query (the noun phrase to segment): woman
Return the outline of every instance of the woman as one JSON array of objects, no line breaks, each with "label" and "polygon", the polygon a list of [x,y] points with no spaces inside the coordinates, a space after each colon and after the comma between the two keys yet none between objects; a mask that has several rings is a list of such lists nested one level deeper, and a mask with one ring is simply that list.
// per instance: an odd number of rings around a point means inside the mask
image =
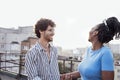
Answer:
[{"label": "woman", "polygon": [[74,78],[79,78],[80,76],[82,80],[114,80],[114,67],[113,56],[111,50],[107,47],[102,44],[107,43],[114,39],[113,38],[115,35],[115,38],[119,39],[120,37],[120,23],[116,17],[111,17],[106,20],[105,20],[101,23],[92,28],[90,32],[89,33],[89,37],[88,41],[92,43],[92,47],[90,47],[88,48],[83,60],[82,61],[78,66],[78,71],[65,74],[61,75],[61,80],[63,79],[64,80],[70,80],[70,78],[72,78],[71,80]]}]

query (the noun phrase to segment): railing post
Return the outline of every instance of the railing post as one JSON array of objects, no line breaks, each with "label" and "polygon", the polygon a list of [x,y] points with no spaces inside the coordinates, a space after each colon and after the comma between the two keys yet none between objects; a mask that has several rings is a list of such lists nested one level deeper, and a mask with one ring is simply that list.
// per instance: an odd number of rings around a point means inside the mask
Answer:
[{"label": "railing post", "polygon": [[19,59],[20,57],[19,62],[19,71],[17,76],[17,80],[20,80],[21,76],[22,64],[22,55],[20,53]]},{"label": "railing post", "polygon": [[65,73],[65,60],[63,60],[63,73]]},{"label": "railing post", "polygon": [[73,67],[72,63],[73,65],[73,60],[71,60],[71,69],[70,67],[71,73],[73,71]]}]

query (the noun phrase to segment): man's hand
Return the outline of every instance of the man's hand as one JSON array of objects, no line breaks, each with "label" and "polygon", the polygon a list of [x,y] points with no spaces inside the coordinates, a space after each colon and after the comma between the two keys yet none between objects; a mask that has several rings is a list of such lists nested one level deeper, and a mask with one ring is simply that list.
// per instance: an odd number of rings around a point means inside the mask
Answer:
[{"label": "man's hand", "polygon": [[60,76],[60,80],[65,80],[65,74],[61,74]]},{"label": "man's hand", "polygon": [[72,75],[69,73],[65,73],[67,74],[61,74],[60,76],[60,80],[72,80]]}]

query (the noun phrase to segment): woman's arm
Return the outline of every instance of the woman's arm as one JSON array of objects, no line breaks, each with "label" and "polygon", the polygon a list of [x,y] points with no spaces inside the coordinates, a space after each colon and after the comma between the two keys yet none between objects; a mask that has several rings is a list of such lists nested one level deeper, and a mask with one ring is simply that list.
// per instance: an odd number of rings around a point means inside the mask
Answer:
[{"label": "woman's arm", "polygon": [[80,73],[77,71],[73,72],[71,72],[70,74],[74,80],[75,77],[76,78],[80,78]]},{"label": "woman's arm", "polygon": [[101,75],[102,79],[103,80],[114,80],[114,60],[113,55],[111,51],[112,50],[106,49],[104,52],[104,53],[101,60],[101,70],[102,68],[101,72],[102,76]]},{"label": "woman's arm", "polygon": [[65,74],[61,74],[61,80],[70,80],[78,78],[80,78],[80,73],[78,71],[74,71],[74,72],[67,73]]},{"label": "woman's arm", "polygon": [[102,80],[114,80],[114,71],[102,71]]}]

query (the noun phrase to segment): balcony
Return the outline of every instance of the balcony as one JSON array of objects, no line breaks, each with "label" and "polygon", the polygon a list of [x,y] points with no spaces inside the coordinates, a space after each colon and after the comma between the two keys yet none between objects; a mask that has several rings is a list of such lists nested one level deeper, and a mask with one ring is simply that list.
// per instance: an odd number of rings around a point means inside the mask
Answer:
[{"label": "balcony", "polygon": [[[0,53],[0,76],[1,80],[27,80],[27,77],[25,73],[24,66],[25,54],[7,54],[3,53],[5,54]],[[58,61],[59,65],[59,69],[61,74],[64,73],[75,71],[77,68],[76,68],[78,63],[81,61],[77,60],[70,58],[71,59],[67,58],[63,57],[65,58],[59,58]],[[115,80],[118,80],[120,77],[120,65],[119,63],[115,63]],[[76,80],[81,80],[79,79],[73,79]]]}]

